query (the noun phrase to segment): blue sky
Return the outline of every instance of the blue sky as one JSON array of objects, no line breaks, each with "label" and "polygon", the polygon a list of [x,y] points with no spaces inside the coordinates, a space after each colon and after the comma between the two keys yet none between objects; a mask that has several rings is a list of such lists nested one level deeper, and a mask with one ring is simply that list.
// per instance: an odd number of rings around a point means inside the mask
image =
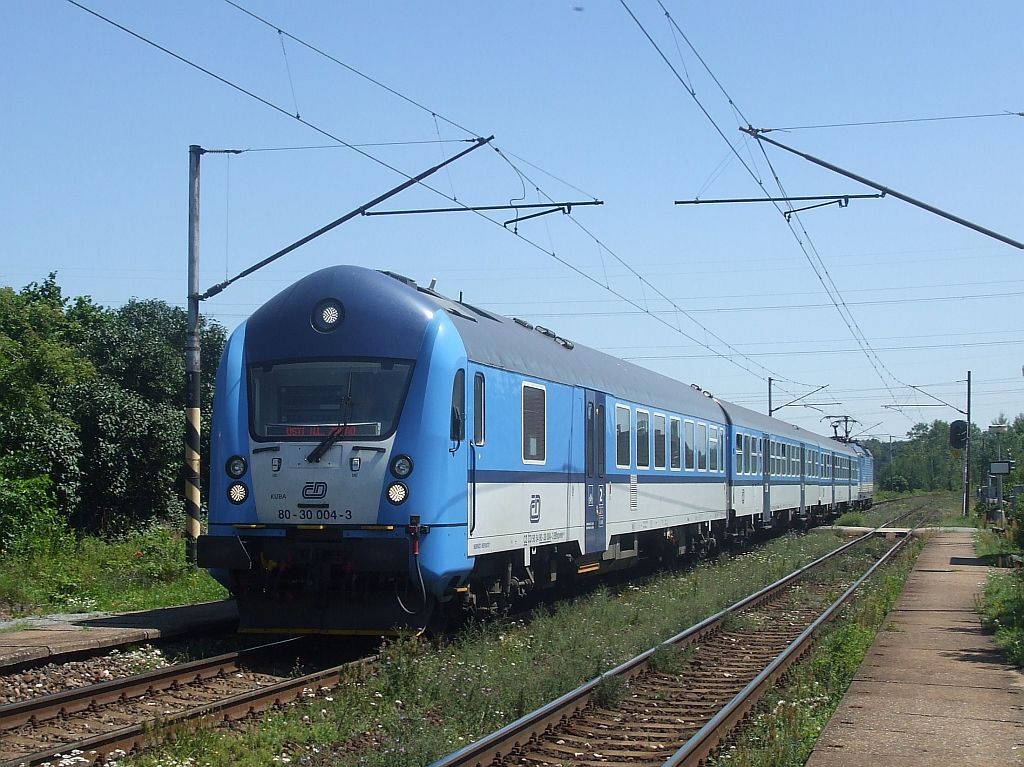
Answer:
[{"label": "blue sky", "polygon": [[[796,396],[825,383],[829,389],[809,399],[828,414],[850,414],[873,434],[903,435],[915,421],[958,417],[947,408],[885,409],[886,403],[933,402],[902,385],[914,384],[962,408],[966,370],[974,371],[976,424],[1024,411],[1023,252],[891,199],[854,201],[801,214],[792,231],[771,205],[676,207],[675,199],[756,196],[764,194],[618,1],[271,3],[249,0],[240,4],[426,107],[416,107],[294,43],[220,0],[172,3],[89,0],[83,3],[350,143],[433,142],[364,148],[382,161],[412,175],[466,146],[445,142],[490,134],[513,166],[485,147],[431,178],[434,188],[467,204],[537,203],[539,192],[557,200],[602,199],[606,204],[522,223],[516,236],[476,214],[359,218],[207,301],[203,310],[230,328],[294,279],[330,263],[349,263],[396,271],[505,314],[517,316],[763,411],[769,374]],[[316,131],[237,92],[62,1],[6,3],[1,52],[5,179],[1,211],[0,282],[19,287],[56,269],[65,292],[117,306],[135,296],[185,304],[188,144],[217,148],[279,148],[332,143]],[[750,124],[773,127],[1022,111],[1024,5],[1012,2],[794,3],[663,3]],[[776,132],[775,138],[1017,239],[1024,239],[1020,213],[1024,117],[1006,117]],[[202,283],[212,285],[400,182],[403,177],[347,148],[204,156],[202,187]],[[743,122],[653,0],[626,1],[769,192],[778,193],[764,155],[737,130]],[[768,157],[790,195],[872,191],[768,147]],[[812,243],[871,350],[863,352],[800,248]],[[416,187],[381,208],[451,206],[442,196]],[[820,431],[822,411],[787,407],[779,416]],[[691,340],[733,357],[743,369]]]}]

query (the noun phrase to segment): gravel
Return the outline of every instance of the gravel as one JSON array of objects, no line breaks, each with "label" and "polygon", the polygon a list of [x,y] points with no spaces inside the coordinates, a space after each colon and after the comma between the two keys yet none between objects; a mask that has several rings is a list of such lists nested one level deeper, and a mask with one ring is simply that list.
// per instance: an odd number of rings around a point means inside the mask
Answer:
[{"label": "gravel", "polygon": [[0,705],[17,702],[74,688],[86,686],[171,665],[171,661],[165,658],[164,651],[147,644],[127,650],[114,649],[102,656],[63,663],[50,663],[20,672],[0,676]]}]

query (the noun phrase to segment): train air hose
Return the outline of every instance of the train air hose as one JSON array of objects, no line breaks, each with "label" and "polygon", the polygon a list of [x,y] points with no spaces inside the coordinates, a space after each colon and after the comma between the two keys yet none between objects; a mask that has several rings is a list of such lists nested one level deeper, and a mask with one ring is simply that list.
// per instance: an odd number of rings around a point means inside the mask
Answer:
[{"label": "train air hose", "polygon": [[415,615],[419,613],[426,607],[428,602],[419,559],[419,545],[421,529],[418,523],[419,518],[414,516],[406,529],[412,540],[412,552],[420,587],[422,604],[417,610],[409,610],[403,602],[399,593],[397,581],[395,587],[395,594],[397,602],[402,611],[409,615]]}]

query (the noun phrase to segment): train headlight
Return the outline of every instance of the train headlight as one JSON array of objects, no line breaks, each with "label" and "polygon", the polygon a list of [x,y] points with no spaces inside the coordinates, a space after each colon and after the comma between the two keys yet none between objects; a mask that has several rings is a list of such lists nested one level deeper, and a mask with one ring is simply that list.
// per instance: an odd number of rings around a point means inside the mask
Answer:
[{"label": "train headlight", "polygon": [[408,477],[413,472],[413,462],[410,456],[404,455],[399,455],[394,458],[391,463],[391,471],[394,476],[400,479]]},{"label": "train headlight", "polygon": [[311,317],[311,325],[319,332],[325,333],[335,331],[343,320],[345,315],[344,307],[338,299],[328,298],[317,303],[313,310]]},{"label": "train headlight", "polygon": [[241,482],[235,483],[230,486],[227,494],[230,501],[235,505],[239,505],[245,502],[249,493],[248,488]]},{"label": "train headlight", "polygon": [[244,458],[240,456],[233,456],[226,462],[226,471],[231,478],[236,479],[240,479],[245,473],[247,468],[247,464]]},{"label": "train headlight", "polygon": [[387,487],[387,497],[390,503],[394,505],[400,505],[406,501],[408,497],[408,489],[402,482],[394,482]]}]

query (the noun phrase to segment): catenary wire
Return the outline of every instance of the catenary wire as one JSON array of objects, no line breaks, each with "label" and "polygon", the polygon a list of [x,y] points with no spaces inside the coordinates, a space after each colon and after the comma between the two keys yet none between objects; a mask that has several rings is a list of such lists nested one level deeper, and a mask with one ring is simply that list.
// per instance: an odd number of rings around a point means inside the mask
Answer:
[{"label": "catenary wire", "polygon": [[[785,218],[787,225],[836,309],[881,381],[889,388],[879,366],[886,371],[893,380],[899,381],[876,355],[871,352],[871,346],[856,320],[848,309],[844,312],[840,305],[845,304],[839,291],[798,215],[793,214],[790,204],[790,216],[785,216],[781,207],[776,203],[772,203]],[[678,26],[661,0],[657,0],[658,4],[706,70],[737,115],[750,126],[750,122],[736,104],[703,58]],[[694,93],[688,91],[694,101],[726,142],[761,189],[767,193],[762,181],[742,158],[713,118]],[[678,73],[624,0],[619,0],[648,40],[675,75],[682,82]],[[818,266],[792,224],[791,218],[796,218],[807,242],[818,261]],[[781,191],[786,196],[779,178],[762,146],[761,150]],[[822,276],[822,270],[828,276],[827,282]],[[895,401],[895,393],[889,392]]]},{"label": "catenary wire", "polygon": [[763,132],[804,130],[849,127],[874,126],[899,124],[920,123],[974,119],[1010,117],[1024,117],[1024,112],[1003,111],[996,113],[988,113],[897,119],[821,124],[789,126],[763,129]]},{"label": "catenary wire", "polygon": [[[223,0],[229,5],[233,7],[271,29],[289,38],[355,74],[383,88],[394,95],[424,111],[474,136],[472,131],[407,96],[371,77],[302,39],[282,29],[276,25],[252,12],[232,0]],[[633,273],[641,281],[641,285],[654,286],[616,254],[605,245],[601,241],[574,218],[570,214],[570,219],[593,239]],[[699,326],[702,330],[722,344],[732,352],[742,357],[742,353],[728,345],[725,341],[691,317],[687,318]],[[525,175],[512,163],[498,147],[494,148],[522,179]],[[716,351],[706,344],[701,344],[715,354],[735,363],[729,356]],[[791,380],[782,375],[758,365],[764,371],[777,377],[782,380]],[[574,271],[599,285],[602,284],[580,270],[572,267]],[[763,377],[763,374],[756,373],[745,366],[739,366],[758,377]],[[621,294],[611,290],[607,282],[603,287],[621,298]],[[542,251],[551,255],[555,250],[547,251],[538,245],[532,243]],[[682,333],[681,329],[670,324],[667,326]],[[534,187],[541,193],[540,187],[531,181]],[[685,311],[677,307],[679,312],[687,316]],[[521,236],[516,229],[512,233],[516,236]],[[562,263],[568,265],[564,259],[556,259]],[[690,335],[682,334],[689,339],[694,340]],[[553,199],[544,193],[549,200]]]}]

